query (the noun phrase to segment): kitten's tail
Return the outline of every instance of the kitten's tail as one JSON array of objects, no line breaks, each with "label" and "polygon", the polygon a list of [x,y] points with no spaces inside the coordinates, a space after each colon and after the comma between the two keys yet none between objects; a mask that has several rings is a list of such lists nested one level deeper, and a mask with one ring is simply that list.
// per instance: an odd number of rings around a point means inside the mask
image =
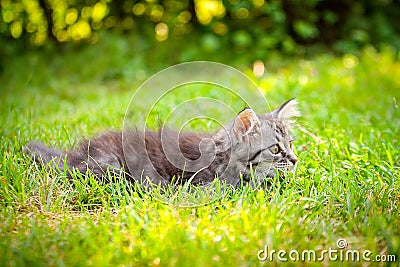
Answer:
[{"label": "kitten's tail", "polygon": [[38,141],[32,141],[28,143],[27,143],[23,150],[23,151],[27,156],[31,158],[36,162],[44,166],[50,162],[52,161],[55,165],[60,167],[62,166],[61,161],[64,157],[65,153],[61,151],[62,150],[56,148],[52,148]]}]

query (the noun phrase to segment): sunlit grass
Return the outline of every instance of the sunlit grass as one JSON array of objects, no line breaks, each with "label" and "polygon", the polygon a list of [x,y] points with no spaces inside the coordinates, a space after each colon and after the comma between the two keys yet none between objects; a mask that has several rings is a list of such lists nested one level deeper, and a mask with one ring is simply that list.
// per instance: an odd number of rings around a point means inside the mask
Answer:
[{"label": "sunlit grass", "polygon": [[[146,190],[128,182],[122,177],[112,177],[112,183],[103,183],[90,176],[75,175],[72,182],[50,170],[39,168],[22,155],[22,146],[34,138],[65,149],[77,144],[82,137],[92,136],[106,129],[121,129],[126,109],[134,90],[140,83],[131,74],[148,72],[137,58],[135,62],[120,57],[107,59],[94,57],[96,51],[86,50],[78,54],[56,54],[53,59],[39,55],[26,56],[16,59],[1,77],[0,152],[0,266],[112,266],[117,265],[140,266],[221,266],[258,265],[257,253],[267,245],[270,249],[301,250],[336,248],[336,240],[346,238],[350,249],[371,250],[374,254],[389,254],[400,255],[399,176],[400,156],[399,147],[400,111],[398,105],[400,94],[400,65],[394,54],[389,51],[378,53],[371,49],[365,49],[359,59],[348,55],[343,57],[321,56],[311,60],[295,60],[270,70],[267,63],[265,76],[255,81],[264,91],[271,105],[276,106],[295,96],[301,104],[302,116],[295,131],[295,146],[299,161],[296,172],[288,175],[284,181],[274,180],[269,191],[243,189],[228,191],[197,191],[198,195],[190,195],[191,188],[182,188],[177,191],[147,193]],[[175,203],[202,202],[200,206],[187,205],[183,208],[163,200],[167,193],[175,197]],[[82,59],[91,60],[86,70],[82,68]],[[200,123],[189,126],[198,130],[207,126]],[[204,205],[210,195],[213,201]],[[334,262],[330,265],[347,263]],[[136,110],[139,117],[142,110]],[[215,193],[222,193],[218,198]]]}]

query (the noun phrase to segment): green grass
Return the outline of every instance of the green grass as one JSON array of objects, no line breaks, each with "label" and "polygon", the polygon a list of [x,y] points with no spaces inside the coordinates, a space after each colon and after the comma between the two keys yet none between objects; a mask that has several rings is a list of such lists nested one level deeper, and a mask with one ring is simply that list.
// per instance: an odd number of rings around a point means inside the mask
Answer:
[{"label": "green grass", "polygon": [[[243,266],[263,264],[257,259],[257,252],[267,246],[271,250],[310,250],[337,249],[336,242],[340,237],[347,240],[349,249],[370,250],[373,256],[394,254],[400,262],[400,183],[399,178],[400,156],[399,148],[400,112],[398,105],[400,97],[400,64],[397,56],[389,50],[378,53],[370,48],[365,49],[358,58],[348,55],[342,57],[326,55],[309,60],[292,59],[267,70],[263,79],[253,79],[263,90],[270,104],[275,107],[291,97],[298,97],[303,115],[295,132],[296,139],[295,146],[299,161],[297,171],[284,181],[275,181],[270,191],[253,191],[246,188],[222,196],[209,204],[196,207],[182,208],[164,203],[118,177],[110,184],[100,183],[92,177],[75,177],[72,183],[51,171],[40,169],[23,156],[22,148],[26,142],[35,139],[66,149],[77,144],[82,137],[92,136],[106,129],[121,129],[127,105],[134,91],[158,67],[148,68],[141,57],[131,58],[126,44],[121,41],[108,56],[99,56],[108,46],[86,48],[80,51],[67,51],[60,54],[36,53],[15,58],[1,76],[0,154],[0,266]],[[180,101],[177,96],[159,109],[161,115]],[[213,127],[198,122],[188,128],[208,130]],[[325,264],[346,266],[346,262],[325,260]],[[251,76],[250,68],[241,68]],[[135,110],[138,117],[145,111]],[[206,88],[202,93],[207,94],[212,92]],[[242,105],[232,100],[235,107]]]}]

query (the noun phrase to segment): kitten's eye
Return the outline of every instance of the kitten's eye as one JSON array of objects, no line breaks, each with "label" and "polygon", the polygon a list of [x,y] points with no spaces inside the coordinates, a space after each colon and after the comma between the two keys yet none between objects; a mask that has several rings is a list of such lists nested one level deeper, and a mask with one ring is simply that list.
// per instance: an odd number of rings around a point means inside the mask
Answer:
[{"label": "kitten's eye", "polygon": [[275,145],[270,148],[271,153],[276,154],[278,154],[280,151],[280,147],[277,145]]}]

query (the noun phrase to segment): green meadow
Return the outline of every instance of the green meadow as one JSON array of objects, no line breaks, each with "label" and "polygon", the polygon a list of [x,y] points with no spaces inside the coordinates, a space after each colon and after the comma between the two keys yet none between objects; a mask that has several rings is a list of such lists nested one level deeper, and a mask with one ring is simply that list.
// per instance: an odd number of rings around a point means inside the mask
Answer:
[{"label": "green meadow", "polygon": [[[81,139],[95,136],[102,131],[122,129],[126,110],[135,91],[148,77],[168,66],[149,64],[145,55],[133,54],[131,44],[122,39],[117,42],[104,42],[95,46],[65,49],[61,54],[46,49],[15,56],[1,73],[0,138],[0,266],[212,266],[307,265],[318,266],[373,265],[400,264],[400,148],[399,144],[400,130],[400,56],[388,48],[378,51],[371,47],[364,48],[357,56],[325,54],[308,58],[275,59],[266,62],[264,76],[255,78],[251,64],[232,65],[247,74],[261,90],[272,108],[293,97],[298,99],[302,115],[293,131],[296,138],[294,144],[299,160],[295,173],[287,174],[284,180],[276,178],[269,190],[252,190],[246,187],[232,191],[203,205],[186,207],[166,203],[118,176],[110,183],[99,182],[93,176],[83,177],[76,174],[71,181],[53,171],[41,168],[21,153],[24,145],[31,140],[40,140],[50,145],[66,149],[76,146]],[[212,132],[217,128],[199,120],[187,126],[189,130]],[[181,102],[178,94],[159,107],[158,113],[163,114]],[[190,91],[186,97],[209,96],[213,90],[203,89]],[[316,258],[301,259],[302,252],[316,252]],[[346,258],[346,250],[359,255],[359,261]],[[238,113],[242,104],[233,99],[231,104]],[[215,115],[228,121],[232,119],[214,109]],[[147,112],[137,107],[134,114],[139,118]],[[329,257],[333,249],[338,252]]]}]

